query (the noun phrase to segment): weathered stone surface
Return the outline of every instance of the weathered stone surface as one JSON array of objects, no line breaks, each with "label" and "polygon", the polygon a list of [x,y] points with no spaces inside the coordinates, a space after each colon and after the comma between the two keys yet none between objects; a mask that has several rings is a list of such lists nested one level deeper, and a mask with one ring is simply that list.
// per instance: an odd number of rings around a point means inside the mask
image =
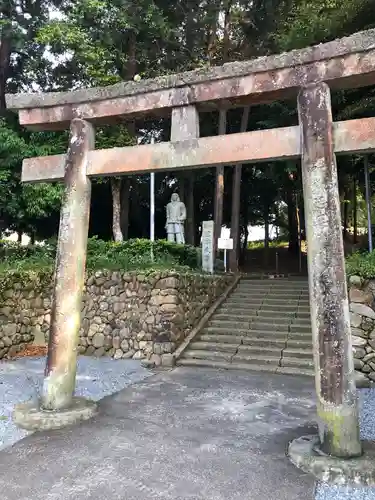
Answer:
[{"label": "weathered stone surface", "polygon": [[375,352],[370,352],[372,353],[366,354],[366,355],[363,359],[363,361],[367,363],[368,362],[374,359],[375,357]]},{"label": "weathered stone surface", "polygon": [[361,329],[367,332],[367,333],[373,330],[373,329],[375,325],[373,320],[367,317],[363,317],[361,325]]},{"label": "weathered stone surface", "polygon": [[366,353],[365,349],[361,348],[362,347],[353,346],[353,353],[354,357],[358,359],[362,359],[366,354]]},{"label": "weathered stone surface", "polygon": [[369,304],[372,302],[373,298],[372,293],[366,292],[365,290],[361,290],[357,288],[353,287],[349,290],[349,299],[351,302],[358,303]]},{"label": "weathered stone surface", "polygon": [[366,317],[364,318],[369,318],[373,320],[375,320],[375,312],[373,309],[366,305],[358,303],[351,303],[350,306],[350,311],[357,314]]},{"label": "weathered stone surface", "polygon": [[123,351],[121,349],[117,349],[115,352],[114,357],[114,359],[121,359],[123,355]]},{"label": "weathered stone surface", "polygon": [[352,335],[352,345],[357,347],[363,347],[367,344],[367,340],[365,338],[359,337]]},{"label": "weathered stone surface", "polygon": [[93,340],[93,346],[96,348],[100,348],[104,346],[105,338],[105,337],[102,333],[98,333],[94,335]]},{"label": "weathered stone surface", "polygon": [[354,275],[349,277],[349,284],[352,286],[357,287],[361,287],[363,282],[363,280],[361,277]]},{"label": "weathered stone surface", "polygon": [[[100,356],[104,355],[119,358],[152,359],[156,366],[161,364],[161,354],[171,353],[184,339],[187,334],[233,279],[229,276],[208,276],[191,273],[180,275],[160,271],[147,274],[134,272],[120,273],[105,271],[99,271],[87,278],[83,297],[78,350],[80,354]],[[51,309],[52,282],[42,289],[35,288],[32,282],[27,286],[11,289],[0,293],[0,359],[9,356],[41,336],[40,344],[48,337]],[[154,349],[154,343],[160,347],[157,353]]]},{"label": "weathered stone surface", "polygon": [[364,366],[365,363],[362,360],[354,358],[354,366],[356,370],[361,370]]},{"label": "weathered stone surface", "polygon": [[358,314],[351,312],[350,314],[350,318],[351,326],[356,328],[360,327],[360,326],[362,322],[362,316]]},{"label": "weathered stone surface", "polygon": [[360,337],[366,339],[368,339],[369,335],[367,331],[365,331],[360,328],[351,328],[352,336]]}]

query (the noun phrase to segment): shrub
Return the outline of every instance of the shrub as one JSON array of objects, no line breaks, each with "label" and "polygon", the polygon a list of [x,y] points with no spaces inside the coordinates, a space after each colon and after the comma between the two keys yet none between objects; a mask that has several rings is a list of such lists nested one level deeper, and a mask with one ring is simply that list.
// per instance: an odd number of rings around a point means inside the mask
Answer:
[{"label": "shrub", "polygon": [[365,279],[371,279],[375,278],[375,251],[371,252],[357,252],[347,257],[346,261],[346,265],[347,275],[350,276],[356,275],[361,277]]},{"label": "shrub", "polygon": [[[199,261],[197,249],[191,246],[172,243],[162,240],[157,240],[152,244],[150,240],[140,239],[134,239],[119,243],[92,238],[88,240],[87,266],[88,270],[103,269],[129,269],[158,267],[187,267],[195,270],[199,265]],[[32,246],[22,246],[17,243],[1,241],[0,246],[0,258],[3,271],[7,269],[35,269],[39,267],[53,267],[57,244],[56,240],[51,240],[44,245]],[[151,248],[153,253],[152,259]]]}]

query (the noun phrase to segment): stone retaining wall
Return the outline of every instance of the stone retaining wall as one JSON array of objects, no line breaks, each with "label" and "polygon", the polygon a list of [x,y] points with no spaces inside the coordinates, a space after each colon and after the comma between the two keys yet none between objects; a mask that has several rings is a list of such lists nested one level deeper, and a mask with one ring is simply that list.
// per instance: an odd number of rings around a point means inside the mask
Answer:
[{"label": "stone retaining wall", "polygon": [[353,351],[354,357],[355,368],[357,371],[357,381],[364,381],[368,380],[375,381],[375,280],[364,280],[357,276],[352,276],[349,281],[350,319],[351,323]]},{"label": "stone retaining wall", "polygon": [[[167,272],[135,273],[125,273],[105,271],[96,273],[87,279],[83,303],[79,345],[79,353],[98,356],[108,355],[117,358],[150,359],[158,365],[169,356],[183,340],[216,299],[225,289],[233,278],[229,276],[214,276],[194,274],[182,274]],[[2,292],[0,296],[0,358],[14,356],[37,336],[48,337],[51,309],[51,285],[38,289],[32,281],[28,284],[14,282],[11,288]]]}]

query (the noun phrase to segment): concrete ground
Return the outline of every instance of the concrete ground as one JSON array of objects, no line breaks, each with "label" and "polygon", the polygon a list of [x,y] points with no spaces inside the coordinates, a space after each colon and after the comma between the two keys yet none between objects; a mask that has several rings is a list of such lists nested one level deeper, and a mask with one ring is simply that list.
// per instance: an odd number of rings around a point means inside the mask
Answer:
[{"label": "concrete ground", "polygon": [[285,456],[288,442],[297,436],[311,432],[315,413],[312,380],[288,376],[182,368],[169,372],[161,372],[102,400],[98,417],[91,421],[63,430],[33,434],[0,453],[0,488],[2,500],[109,500],[154,500],[309,500],[314,498],[315,479],[296,469]]}]

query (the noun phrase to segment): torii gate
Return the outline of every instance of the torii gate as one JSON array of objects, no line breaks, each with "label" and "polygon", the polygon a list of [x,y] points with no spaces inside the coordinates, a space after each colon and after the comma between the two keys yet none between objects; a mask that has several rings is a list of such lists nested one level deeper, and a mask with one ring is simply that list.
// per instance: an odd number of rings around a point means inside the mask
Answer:
[{"label": "torii gate", "polygon": [[[332,123],[330,89],[359,87],[375,83],[375,30],[369,30],[340,40],[283,54],[139,82],[122,83],[107,87],[61,93],[7,95],[7,108],[19,111],[19,123],[33,130],[53,130],[70,128],[68,154],[28,159],[23,161],[22,180],[28,182],[65,180],[65,193],[61,213],[49,347],[41,404],[41,410],[65,411],[73,406],[74,400],[77,346],[84,278],[90,202],[90,177],[162,170],[206,167],[227,164],[301,158],[308,243],[308,261],[312,327],[319,415],[321,422],[321,445],[323,450],[336,457],[355,457],[361,454],[349,315],[335,154],[367,153],[375,150],[375,118],[370,118]],[[203,138],[199,138],[199,112],[231,106],[245,106],[298,96],[299,127],[290,127]],[[145,114],[172,114],[172,142],[157,144],[99,150],[94,149],[94,125],[114,121],[119,118],[133,118]]]}]

